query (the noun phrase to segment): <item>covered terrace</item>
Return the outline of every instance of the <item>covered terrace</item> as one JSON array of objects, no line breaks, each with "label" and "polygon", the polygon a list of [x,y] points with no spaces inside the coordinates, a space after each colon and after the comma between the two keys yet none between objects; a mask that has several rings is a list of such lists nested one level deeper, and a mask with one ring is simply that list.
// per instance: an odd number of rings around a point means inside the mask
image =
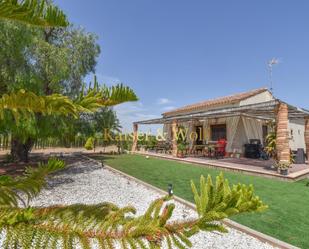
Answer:
[{"label": "covered terrace", "polygon": [[[304,109],[293,106],[275,98],[274,100],[258,103],[232,107],[226,107],[187,114],[182,114],[154,119],[138,121],[133,123],[133,130],[134,134],[133,141],[132,152],[139,153],[137,140],[138,136],[138,129],[139,125],[147,125],[158,124],[167,125],[170,130],[174,131],[178,129],[179,124],[186,122],[199,122],[212,119],[239,117],[258,120],[262,122],[271,121],[276,121],[276,147],[277,157],[280,162],[289,162],[291,154],[289,122],[293,120],[304,120],[305,124],[304,133],[305,151],[309,152],[309,111]],[[171,154],[157,153],[152,151],[144,152],[150,155],[163,157],[169,159],[182,160],[188,162],[226,168],[234,170],[244,171],[272,176],[280,175],[271,167],[275,162],[272,160],[253,159],[243,158],[232,158],[229,156],[217,160],[189,155],[185,158],[177,158],[177,140],[169,137],[171,144]],[[292,164],[288,178],[299,178],[309,174],[309,168],[307,164]],[[190,144],[191,148],[195,144]]]}]

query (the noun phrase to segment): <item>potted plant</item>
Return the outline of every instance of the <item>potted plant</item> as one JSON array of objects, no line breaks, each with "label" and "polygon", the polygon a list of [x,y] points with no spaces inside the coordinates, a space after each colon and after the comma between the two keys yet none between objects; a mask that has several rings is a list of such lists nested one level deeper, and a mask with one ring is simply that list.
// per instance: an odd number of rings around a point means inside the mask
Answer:
[{"label": "potted plant", "polygon": [[236,149],[235,149],[233,153],[233,157],[239,159],[241,156],[241,152]]},{"label": "potted plant", "polygon": [[276,141],[276,132],[274,131],[272,132],[271,132],[267,135],[266,140],[266,145],[265,150],[268,156],[275,159],[277,158]]},{"label": "potted plant", "polygon": [[185,128],[182,126],[181,125],[178,129],[177,144],[177,157],[183,158],[185,155],[185,151],[187,150],[187,146],[188,144],[186,140],[185,133]]},{"label": "potted plant", "polygon": [[282,162],[277,162],[277,164],[276,165],[278,170],[281,175],[288,175],[289,171],[289,169],[291,166],[291,162],[287,161],[280,161]]},{"label": "potted plant", "polygon": [[[277,157],[276,140],[277,135],[276,132],[276,125],[273,121],[269,124],[271,131],[267,136],[266,139],[266,146],[264,149],[265,154],[266,152],[266,156],[267,158],[271,158],[276,162],[277,162],[278,158]],[[276,163],[275,164],[272,164],[268,167],[271,169],[276,169],[277,166]]]},{"label": "potted plant", "polygon": [[241,157],[241,153],[240,152],[236,152],[235,154],[235,158],[239,159]]},{"label": "potted plant", "polygon": [[182,158],[186,157],[185,156],[185,152],[184,154],[185,150],[186,152],[187,146],[185,142],[180,142],[182,143],[178,143],[177,146],[177,157]]}]

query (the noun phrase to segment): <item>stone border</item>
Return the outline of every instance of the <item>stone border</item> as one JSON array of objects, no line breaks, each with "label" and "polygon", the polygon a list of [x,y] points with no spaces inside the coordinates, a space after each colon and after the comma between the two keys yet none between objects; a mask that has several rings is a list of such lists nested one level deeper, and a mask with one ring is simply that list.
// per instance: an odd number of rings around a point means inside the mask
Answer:
[{"label": "stone border", "polygon": [[[282,249],[300,249],[300,248],[287,243],[262,233],[248,227],[240,224],[229,219],[224,219],[223,222],[226,225],[239,231],[247,234],[261,241]],[[152,185],[132,176],[125,173],[105,164],[104,163],[104,168],[108,168],[107,169],[123,176],[124,177],[134,181],[159,193],[165,195],[169,194],[165,191]],[[195,210],[195,205],[177,196],[174,196],[174,199],[189,208]],[[93,159],[85,155],[81,155],[91,161],[96,162],[94,163],[99,163],[98,160]]]}]

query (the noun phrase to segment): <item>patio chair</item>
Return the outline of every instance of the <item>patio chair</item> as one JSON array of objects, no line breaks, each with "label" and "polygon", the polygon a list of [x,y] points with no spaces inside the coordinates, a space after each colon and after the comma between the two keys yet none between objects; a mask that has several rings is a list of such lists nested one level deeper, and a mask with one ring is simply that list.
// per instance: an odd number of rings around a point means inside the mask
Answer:
[{"label": "patio chair", "polygon": [[218,140],[218,141],[215,148],[215,155],[216,159],[223,158],[224,158],[226,152],[225,150],[227,143],[225,139],[222,139]]},{"label": "patio chair", "polygon": [[154,148],[156,153],[160,152],[162,153],[166,153],[170,154],[170,152],[172,148],[171,144],[165,141],[159,141],[155,147]]},{"label": "patio chair", "polygon": [[204,153],[205,157],[211,158],[215,158],[215,146],[217,145],[211,145],[209,144],[205,146],[205,148]]}]

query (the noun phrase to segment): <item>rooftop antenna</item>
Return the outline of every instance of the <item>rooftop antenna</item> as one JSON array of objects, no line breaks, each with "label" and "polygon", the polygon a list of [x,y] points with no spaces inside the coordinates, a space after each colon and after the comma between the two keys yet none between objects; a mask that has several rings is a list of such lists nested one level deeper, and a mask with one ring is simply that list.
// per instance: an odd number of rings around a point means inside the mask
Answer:
[{"label": "rooftop antenna", "polygon": [[272,76],[273,72],[273,65],[279,64],[279,59],[275,58],[272,58],[272,59],[268,61],[269,76],[270,84],[270,91],[273,95],[273,74]]}]

